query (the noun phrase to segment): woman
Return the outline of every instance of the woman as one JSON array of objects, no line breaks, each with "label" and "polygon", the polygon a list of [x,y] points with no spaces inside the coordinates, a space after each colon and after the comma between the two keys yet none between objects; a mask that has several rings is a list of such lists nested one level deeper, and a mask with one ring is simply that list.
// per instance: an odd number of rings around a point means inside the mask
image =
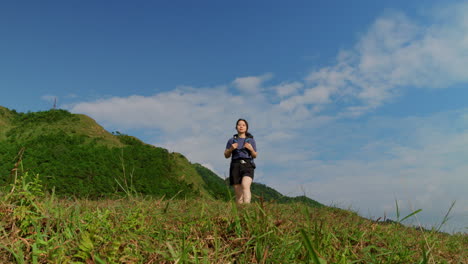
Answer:
[{"label": "woman", "polygon": [[231,157],[230,172],[229,177],[230,185],[234,187],[236,198],[236,202],[239,204],[246,203],[250,203],[251,199],[251,194],[250,187],[254,177],[255,164],[253,160],[257,155],[256,143],[252,135],[248,131],[248,122],[244,119],[239,119],[236,124],[237,133],[232,138],[228,140],[224,154],[225,158]]}]

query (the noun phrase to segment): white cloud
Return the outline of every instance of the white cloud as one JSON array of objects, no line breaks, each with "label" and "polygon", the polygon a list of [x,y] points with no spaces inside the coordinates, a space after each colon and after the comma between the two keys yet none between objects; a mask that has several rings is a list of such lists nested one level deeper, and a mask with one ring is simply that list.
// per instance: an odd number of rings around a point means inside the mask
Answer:
[{"label": "white cloud", "polygon": [[217,131],[222,127],[215,125],[224,123],[222,116],[229,117],[234,116],[230,108],[246,108],[247,103],[239,96],[228,94],[225,87],[218,87],[211,89],[192,89],[187,87],[183,87],[172,91],[158,94],[148,97],[134,95],[127,97],[115,97],[99,101],[79,103],[71,106],[72,111],[87,113],[98,119],[109,123],[118,124],[127,128],[156,128],[168,133],[179,133],[183,132],[194,133],[199,133],[205,129],[203,122],[211,119],[215,127],[208,128]]},{"label": "white cloud", "polygon": [[300,82],[292,82],[290,83],[282,83],[279,85],[272,87],[272,89],[276,91],[277,95],[281,98],[283,98],[288,96],[295,95],[302,87],[303,89],[304,84]]},{"label": "white cloud", "polygon": [[468,10],[468,3],[448,7],[443,14],[438,14],[439,18],[434,24],[426,25],[421,25],[402,14],[397,12],[391,13],[377,19],[367,32],[361,38],[353,49],[343,51],[338,55],[336,64],[312,72],[305,78],[307,86],[302,93],[282,101],[280,105],[289,110],[305,105],[328,104],[339,102],[346,105],[342,112],[341,116],[358,116],[374,109],[396,96],[401,95],[407,87],[430,88],[444,88],[468,81],[468,46],[468,23],[466,17]]},{"label": "white cloud", "polygon": [[261,76],[256,76],[242,77],[236,78],[233,82],[234,86],[240,91],[243,93],[250,94],[255,94],[260,92],[262,87],[262,84],[267,81],[271,79],[273,76],[270,72]]}]

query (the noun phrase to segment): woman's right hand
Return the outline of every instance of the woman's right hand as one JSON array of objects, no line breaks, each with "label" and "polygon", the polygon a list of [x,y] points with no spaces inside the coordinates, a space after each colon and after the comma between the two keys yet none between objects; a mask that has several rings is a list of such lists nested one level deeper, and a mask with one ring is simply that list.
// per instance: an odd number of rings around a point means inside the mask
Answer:
[{"label": "woman's right hand", "polygon": [[238,145],[238,143],[233,143],[231,146],[231,151],[233,151],[233,150],[237,149]]},{"label": "woman's right hand", "polygon": [[232,152],[237,149],[238,145],[238,143],[233,143],[231,146],[231,148],[225,150],[224,154],[225,158],[227,158],[231,157]]}]

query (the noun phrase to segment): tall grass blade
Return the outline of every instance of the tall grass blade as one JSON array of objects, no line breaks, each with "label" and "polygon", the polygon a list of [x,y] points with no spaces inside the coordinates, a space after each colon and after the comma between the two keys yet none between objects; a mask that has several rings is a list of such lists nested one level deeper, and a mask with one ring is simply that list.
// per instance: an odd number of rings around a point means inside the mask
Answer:
[{"label": "tall grass blade", "polygon": [[423,259],[418,263],[421,264],[427,264],[429,260],[428,257],[428,253],[425,249],[423,244],[422,247],[421,245]]},{"label": "tall grass blade", "polygon": [[101,264],[106,264],[106,262],[99,257],[97,256],[93,256],[93,257],[96,262],[96,263]]},{"label": "tall grass blade", "polygon": [[25,263],[24,258],[25,257],[21,257],[18,253],[17,255],[13,250],[6,247],[0,244],[0,247],[6,250],[11,254],[13,255],[15,259],[18,264],[22,264]]},{"label": "tall grass blade", "polygon": [[435,230],[439,231],[440,231],[440,230],[445,223],[450,219],[449,215],[452,209],[454,208],[456,201],[453,201],[449,209],[443,219],[441,223],[437,229]]},{"label": "tall grass blade", "polygon": [[167,201],[164,210],[163,208],[163,213],[166,214],[167,212],[171,201]]},{"label": "tall grass blade", "polygon": [[315,251],[312,246],[312,244],[306,233],[304,229],[301,229],[300,231],[304,240],[304,243],[306,248],[310,255],[310,257],[313,261],[316,264],[325,264],[328,263],[324,260],[318,257],[316,252]]},{"label": "tall grass blade", "polygon": [[415,211],[405,217],[399,221],[398,222],[400,223],[418,213],[422,211],[422,209],[419,209]]},{"label": "tall grass blade", "polygon": [[399,217],[400,219],[400,213],[398,204],[398,200],[396,199],[395,198],[396,210],[397,218],[397,222],[401,222],[400,221]]}]

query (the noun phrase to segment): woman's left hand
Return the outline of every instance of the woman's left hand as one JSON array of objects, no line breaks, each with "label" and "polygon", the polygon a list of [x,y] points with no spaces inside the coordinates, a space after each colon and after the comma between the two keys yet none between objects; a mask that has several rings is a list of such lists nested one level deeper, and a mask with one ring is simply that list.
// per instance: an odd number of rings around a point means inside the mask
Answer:
[{"label": "woman's left hand", "polygon": [[254,149],[250,143],[245,143],[244,145],[244,149],[245,148],[249,150],[252,157],[252,158],[256,158],[257,157],[257,153]]},{"label": "woman's left hand", "polygon": [[251,144],[247,142],[244,144],[244,146],[245,148],[251,151],[255,151],[254,150]]}]

